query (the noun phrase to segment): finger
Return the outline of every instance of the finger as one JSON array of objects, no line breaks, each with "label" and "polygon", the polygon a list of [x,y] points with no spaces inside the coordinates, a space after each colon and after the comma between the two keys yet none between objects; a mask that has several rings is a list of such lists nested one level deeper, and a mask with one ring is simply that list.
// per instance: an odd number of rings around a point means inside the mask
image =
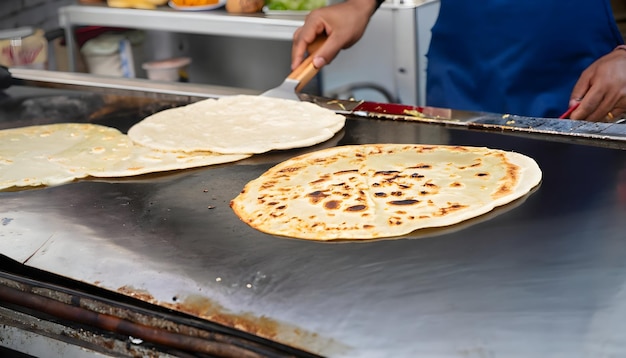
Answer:
[{"label": "finger", "polygon": [[594,122],[611,122],[615,120],[615,117],[612,111],[613,107],[612,102],[603,101],[598,107],[595,111],[590,114],[587,120]]},{"label": "finger", "polygon": [[[593,72],[589,68],[583,71],[574,86],[570,95],[569,108],[572,108],[569,118],[578,120],[585,119],[595,108],[595,104],[599,100],[592,95],[587,94],[592,86],[591,83],[593,76]],[[589,98],[583,104],[583,99],[587,96],[589,96]]]},{"label": "finger", "polygon": [[[590,88],[580,102],[577,108],[571,113],[570,118],[576,120],[589,120],[592,114],[599,110],[597,109],[603,101],[604,97],[602,93],[599,92],[593,88]],[[584,80],[582,75],[580,80]],[[604,114],[606,115],[606,111]]]},{"label": "finger", "polygon": [[603,121],[608,122],[617,122],[622,123],[626,117],[626,108],[616,107],[608,112],[607,113]]},{"label": "finger", "polygon": [[626,108],[615,108],[611,111],[615,117],[623,118],[626,113]]},{"label": "finger", "polygon": [[622,108],[617,108],[611,111],[614,117],[613,121],[619,123],[623,123],[626,119],[626,109]]},{"label": "finger", "polygon": [[302,34],[303,28],[298,28],[294,33],[292,45],[292,55],[291,53],[292,61],[291,66],[292,70],[296,68],[303,60],[305,56],[306,50],[308,44],[303,38]]},{"label": "finger", "polygon": [[590,82],[591,77],[586,70],[581,75],[575,85],[571,93],[570,97],[570,101],[569,103],[570,107],[575,105],[583,99],[591,87]]},{"label": "finger", "polygon": [[297,29],[294,33],[292,47],[292,62],[291,66],[292,70],[302,63],[305,57],[305,55],[310,44],[314,42],[316,38],[325,32],[325,27],[323,22],[317,22],[311,21],[310,23],[306,23],[301,27]]},{"label": "finger", "polygon": [[592,121],[614,121],[615,117],[618,113],[617,111],[616,104],[619,98],[617,97],[616,93],[611,91],[604,88],[604,91],[602,93],[602,99],[595,109],[588,116],[587,120]]},{"label": "finger", "polygon": [[321,68],[325,65],[330,64],[336,57],[342,48],[344,42],[336,36],[330,34],[327,39],[325,43],[319,48],[315,54],[315,58],[313,59],[313,63],[317,68]]},{"label": "finger", "polygon": [[613,101],[608,97],[598,98],[597,94],[588,93],[586,98],[581,101],[580,107],[572,113],[572,117],[570,118],[595,122],[611,121],[609,113],[613,108]]}]

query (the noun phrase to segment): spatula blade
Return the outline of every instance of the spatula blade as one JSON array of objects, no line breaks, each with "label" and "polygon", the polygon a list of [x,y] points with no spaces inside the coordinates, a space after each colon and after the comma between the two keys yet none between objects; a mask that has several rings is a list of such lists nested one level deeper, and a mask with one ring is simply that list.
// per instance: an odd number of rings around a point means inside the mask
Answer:
[{"label": "spatula blade", "polygon": [[299,80],[287,78],[279,86],[272,89],[268,90],[261,94],[261,96],[281,98],[299,101],[300,100],[296,92],[296,88],[300,82]]},{"label": "spatula blade", "polygon": [[279,86],[262,93],[261,96],[280,98],[301,101],[297,93],[320,71],[313,64],[313,58],[312,54],[318,50],[326,40],[326,35],[319,35],[308,47],[309,56],[305,58],[299,66],[293,70]]}]

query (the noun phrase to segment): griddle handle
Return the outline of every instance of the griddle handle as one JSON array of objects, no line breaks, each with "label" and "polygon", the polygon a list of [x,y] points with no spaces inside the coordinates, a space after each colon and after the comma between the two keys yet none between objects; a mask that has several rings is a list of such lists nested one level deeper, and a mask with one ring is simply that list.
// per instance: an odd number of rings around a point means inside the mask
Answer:
[{"label": "griddle handle", "polygon": [[65,32],[64,28],[57,28],[50,30],[46,31],[44,35],[47,41],[49,42],[54,40],[58,38],[61,38],[65,36]]},{"label": "griddle handle", "polygon": [[6,89],[10,87],[14,82],[14,80],[8,68],[4,66],[0,66],[0,89]]}]

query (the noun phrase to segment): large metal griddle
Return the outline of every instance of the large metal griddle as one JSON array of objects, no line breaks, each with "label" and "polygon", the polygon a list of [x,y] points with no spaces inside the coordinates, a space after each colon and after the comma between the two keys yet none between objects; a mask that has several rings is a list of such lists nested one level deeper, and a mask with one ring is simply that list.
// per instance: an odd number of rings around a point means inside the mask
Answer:
[{"label": "large metal griddle", "polygon": [[[63,284],[86,290],[92,287],[147,303],[151,307],[232,328],[317,355],[342,357],[590,357],[626,355],[626,150],[621,140],[480,127],[467,118],[462,121],[413,120],[349,114],[345,129],[332,139],[315,147],[263,154],[231,164],[129,178],[106,180],[86,180],[51,188],[0,192],[0,253],[20,267],[36,269],[70,279]],[[272,236],[258,232],[239,221],[228,205],[246,183],[277,163],[298,154],[330,146],[364,143],[416,143],[474,145],[517,151],[535,158],[543,171],[543,182],[531,194],[491,213],[456,226],[414,233],[401,239],[351,243],[319,243]],[[85,112],[70,121],[90,121],[126,129],[148,112],[211,96],[227,95],[229,91],[208,87],[192,91],[184,84],[177,85],[178,93],[150,89],[150,82],[132,81],[137,88],[122,87],[107,89],[96,79],[92,89],[87,83],[40,88],[31,82],[9,87],[0,103],[0,127],[64,121],[63,109],[46,107],[50,102],[80,98]],[[24,112],[24,101],[37,102],[48,110]],[[0,277],[0,284],[12,284],[10,279]]]}]

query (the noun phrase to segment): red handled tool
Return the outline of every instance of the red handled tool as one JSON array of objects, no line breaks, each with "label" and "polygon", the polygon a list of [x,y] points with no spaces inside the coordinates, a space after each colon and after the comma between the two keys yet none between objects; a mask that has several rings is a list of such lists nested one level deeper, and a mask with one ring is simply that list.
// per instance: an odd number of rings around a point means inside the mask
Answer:
[{"label": "red handled tool", "polygon": [[559,119],[564,119],[569,118],[570,114],[580,105],[580,102],[577,102],[577,103],[570,107],[569,108],[568,110],[559,117]]}]

